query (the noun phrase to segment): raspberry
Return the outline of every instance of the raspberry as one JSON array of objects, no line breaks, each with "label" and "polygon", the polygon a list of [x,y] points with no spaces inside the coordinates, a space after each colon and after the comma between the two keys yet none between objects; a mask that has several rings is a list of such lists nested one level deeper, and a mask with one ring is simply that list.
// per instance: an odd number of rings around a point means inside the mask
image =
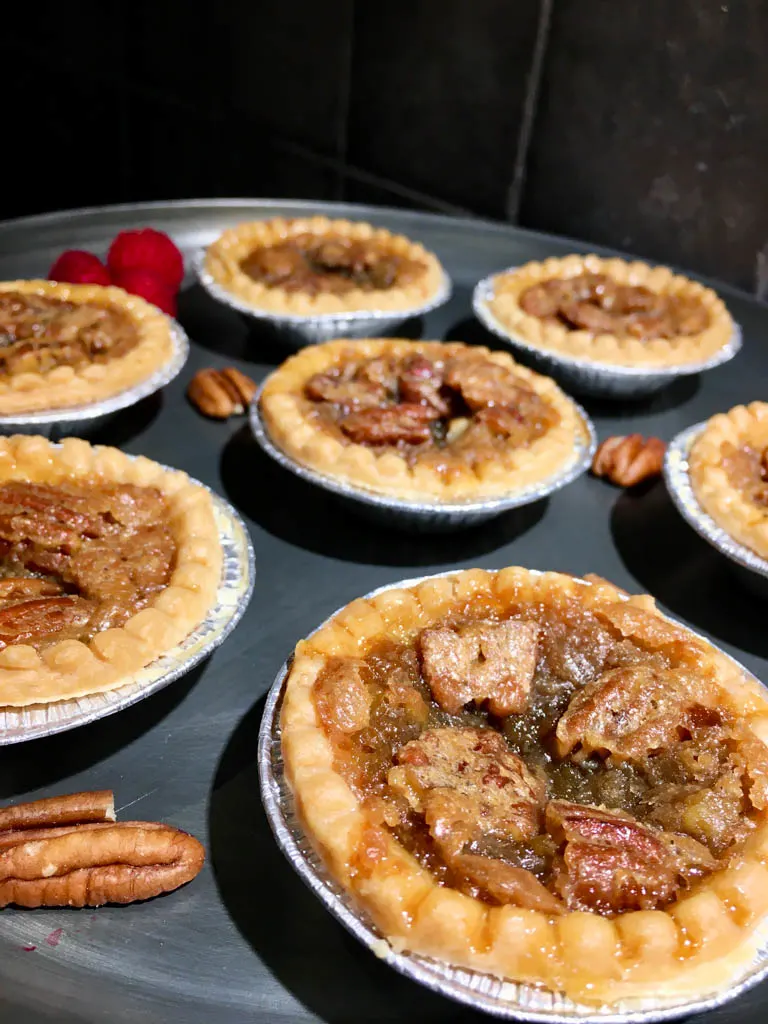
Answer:
[{"label": "raspberry", "polygon": [[71,283],[86,283],[107,286],[111,284],[110,273],[97,256],[87,251],[79,250],[67,250],[60,255],[53,264],[48,273],[48,280]]},{"label": "raspberry", "polygon": [[139,269],[151,272],[164,282],[168,288],[175,292],[181,285],[184,274],[184,266],[182,254],[168,235],[151,228],[120,232],[111,243],[107,258],[107,266],[115,279],[125,272]]},{"label": "raspberry", "polygon": [[176,316],[176,298],[174,290],[156,274],[149,270],[138,268],[134,269],[127,269],[114,276],[114,283],[128,292],[143,298],[171,316]]}]

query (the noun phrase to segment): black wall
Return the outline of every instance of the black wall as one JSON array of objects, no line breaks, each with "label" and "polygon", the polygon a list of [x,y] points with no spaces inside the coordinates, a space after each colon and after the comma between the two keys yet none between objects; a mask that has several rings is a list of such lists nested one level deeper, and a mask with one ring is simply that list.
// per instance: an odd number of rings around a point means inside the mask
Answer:
[{"label": "black wall", "polygon": [[338,199],[474,213],[615,246],[764,291],[759,269],[768,262],[768,3],[760,0],[339,0],[206,0],[204,5],[155,0],[61,4],[44,0],[3,13],[0,218],[108,202],[208,196],[273,196]]}]

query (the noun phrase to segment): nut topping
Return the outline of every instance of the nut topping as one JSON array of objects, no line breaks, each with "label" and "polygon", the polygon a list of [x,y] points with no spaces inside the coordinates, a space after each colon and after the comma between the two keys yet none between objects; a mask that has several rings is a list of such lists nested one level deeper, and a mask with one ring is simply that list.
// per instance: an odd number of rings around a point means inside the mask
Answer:
[{"label": "nut topping", "polygon": [[638,433],[625,436],[617,436],[606,439],[598,448],[593,459],[592,470],[594,475],[605,478],[620,487],[631,487],[647,479],[660,475],[662,468],[666,445],[660,438],[651,437],[647,439]]},{"label": "nut topping", "polygon": [[150,898],[177,888],[194,878],[200,872],[205,856],[203,846],[190,835],[167,825],[145,822],[115,822],[112,792],[97,792],[49,799],[0,810],[0,824],[13,826],[0,833],[0,906],[14,904],[30,908],[44,906],[99,906],[106,903],[127,903]]},{"label": "nut topping", "polygon": [[246,410],[257,389],[256,383],[249,377],[234,367],[226,367],[221,369],[209,368],[199,371],[192,379],[187,390],[187,395],[190,401],[201,413],[212,418],[225,419],[234,415],[242,415]]}]

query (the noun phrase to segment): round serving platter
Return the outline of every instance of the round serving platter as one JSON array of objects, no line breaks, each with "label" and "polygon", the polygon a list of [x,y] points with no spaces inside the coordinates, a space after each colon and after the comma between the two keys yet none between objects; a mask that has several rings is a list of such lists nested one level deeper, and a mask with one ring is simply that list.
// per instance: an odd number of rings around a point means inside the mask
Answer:
[{"label": "round serving platter", "polygon": [[[768,678],[762,604],[752,603],[675,511],[661,483],[629,495],[585,474],[545,500],[499,517],[474,530],[438,536],[403,534],[352,516],[327,493],[273,464],[259,449],[242,417],[221,424],[200,417],[184,398],[191,374],[206,366],[236,366],[260,382],[287,353],[259,323],[213,300],[190,274],[180,297],[179,321],[190,339],[190,360],[157,402],[131,407],[101,429],[97,440],[184,470],[232,503],[243,518],[257,554],[259,583],[237,629],[208,661],[150,699],[76,730],[0,749],[0,803],[89,789],[113,788],[121,818],[167,821],[194,834],[206,844],[208,866],[187,888],[144,904],[87,911],[6,909],[0,913],[0,1020],[28,1024],[134,1024],[148,1020],[172,1024],[319,1024],[482,1024],[486,1014],[458,1004],[394,971],[349,935],[300,880],[279,849],[258,796],[258,733],[266,695],[287,652],[336,607],[391,581],[457,567],[520,564],[603,576],[630,591],[656,591],[688,625],[707,629],[759,678]],[[64,248],[86,248],[103,255],[118,230],[151,226],[172,234],[189,260],[228,227],[257,217],[300,216],[314,210],[328,216],[364,219],[420,241],[438,254],[454,284],[451,300],[408,325],[409,335],[501,345],[472,315],[472,293],[478,281],[510,265],[580,250],[579,244],[486,222],[367,207],[268,200],[217,200],[137,205],[47,215],[0,225],[0,279],[41,276]],[[705,374],[677,381],[652,400],[634,404],[583,402],[600,438],[637,431],[670,439],[690,425],[757,395],[754,384],[768,376],[768,309],[731,288],[716,286],[743,330],[744,345],[734,360]],[[768,1000],[765,982],[717,1011],[717,1024],[763,1024]],[[697,595],[707,595],[707,622],[697,621]]]}]

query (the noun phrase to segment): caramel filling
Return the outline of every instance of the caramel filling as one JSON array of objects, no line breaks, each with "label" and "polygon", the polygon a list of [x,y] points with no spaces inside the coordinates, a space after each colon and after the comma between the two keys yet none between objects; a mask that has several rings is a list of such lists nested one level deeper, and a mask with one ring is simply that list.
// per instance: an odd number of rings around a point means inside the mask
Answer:
[{"label": "caramel filling", "polygon": [[116,307],[85,303],[74,303],[50,297],[0,290],[0,378],[28,372],[46,373],[60,366],[79,367],[94,363],[105,363],[112,359],[124,356],[138,344],[139,336],[136,326],[124,311]]},{"label": "caramel filling", "polygon": [[412,462],[426,463],[445,475],[457,468],[474,468],[495,457],[504,449],[527,446],[560,422],[559,413],[509,369],[486,358],[472,353],[441,360],[419,355],[362,359],[351,357],[336,367],[312,377],[303,388],[310,419],[344,443],[362,444],[378,452],[394,448]]},{"label": "caramel filling", "polygon": [[241,261],[241,269],[251,278],[270,287],[279,287],[289,292],[324,293],[344,295],[354,290],[369,292],[407,286],[417,279],[426,268],[422,262],[400,255],[373,239],[359,240],[332,235],[315,236],[308,232],[269,246],[256,248]]},{"label": "caramel filling", "polygon": [[152,488],[124,485],[53,486],[18,482],[0,486],[0,647],[21,643],[40,649],[68,638],[86,642],[102,630],[122,625],[170,582],[177,548],[168,521],[168,506],[160,492]]},{"label": "caramel filling", "polygon": [[642,639],[628,639],[623,628],[628,606],[617,604],[598,614],[586,610],[576,601],[505,608],[488,597],[474,599],[444,620],[402,642],[377,640],[362,658],[330,658],[313,687],[319,718],[334,750],[335,765],[365,807],[370,824],[356,870],[367,871],[386,847],[373,839],[389,832],[441,883],[494,904],[510,904],[555,914],[581,909],[609,916],[632,910],[663,908],[700,878],[721,866],[753,830],[768,801],[768,751],[746,726],[718,702],[718,689],[693,652],[687,656],[678,631],[652,616]]},{"label": "caramel filling", "polygon": [[658,294],[645,287],[619,284],[605,275],[585,273],[573,277],[547,280],[526,289],[520,297],[520,307],[528,314],[550,323],[556,323],[570,330],[644,340],[655,338],[671,339],[698,334],[706,330],[710,322],[708,312],[699,301],[674,295]]}]

